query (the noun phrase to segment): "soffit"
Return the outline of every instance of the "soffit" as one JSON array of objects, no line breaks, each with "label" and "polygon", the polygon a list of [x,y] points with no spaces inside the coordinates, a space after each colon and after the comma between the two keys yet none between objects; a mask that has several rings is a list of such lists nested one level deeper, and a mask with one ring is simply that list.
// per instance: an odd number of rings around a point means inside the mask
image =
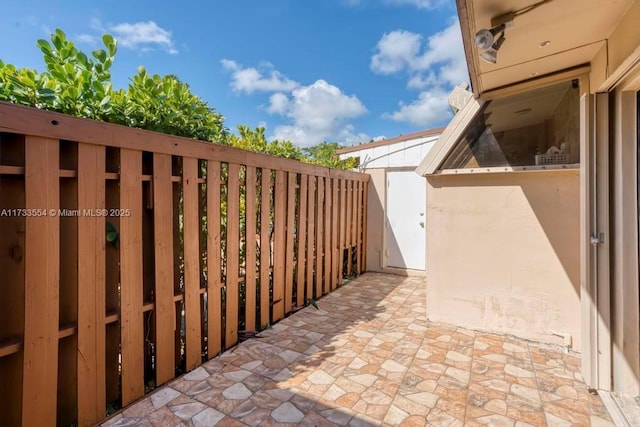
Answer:
[{"label": "soffit", "polygon": [[[482,92],[588,63],[602,46],[607,38],[634,0],[554,0],[515,18],[513,26],[507,29],[505,35],[506,41],[499,51],[497,64],[491,64],[479,59],[474,40],[475,33],[482,28],[490,28],[492,18],[511,12],[518,11],[538,2],[540,0],[459,0],[458,9],[461,14],[461,24],[468,27],[463,29],[467,58],[474,62],[470,68],[473,82],[478,85],[477,92]],[[551,42],[545,47],[539,47],[545,41]]]}]

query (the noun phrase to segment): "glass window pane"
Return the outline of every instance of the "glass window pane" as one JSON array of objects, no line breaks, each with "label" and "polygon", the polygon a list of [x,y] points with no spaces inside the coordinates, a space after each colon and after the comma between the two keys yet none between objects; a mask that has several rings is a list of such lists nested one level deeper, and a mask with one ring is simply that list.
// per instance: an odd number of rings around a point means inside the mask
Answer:
[{"label": "glass window pane", "polygon": [[576,80],[542,88],[487,102],[474,118],[467,130],[450,153],[443,164],[442,169],[456,169],[507,166],[520,166],[579,163],[579,89]]}]

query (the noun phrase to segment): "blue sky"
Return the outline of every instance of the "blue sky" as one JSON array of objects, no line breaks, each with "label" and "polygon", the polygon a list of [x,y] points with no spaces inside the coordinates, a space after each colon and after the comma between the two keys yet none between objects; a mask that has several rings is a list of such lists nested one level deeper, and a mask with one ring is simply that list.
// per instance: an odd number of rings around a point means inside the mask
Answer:
[{"label": "blue sky", "polygon": [[89,52],[100,46],[100,35],[108,31],[117,38],[119,48],[112,71],[115,87],[125,87],[141,64],[151,73],[175,74],[190,85],[193,91],[224,115],[226,125],[233,131],[238,124],[266,126],[269,138],[288,139],[301,146],[313,145],[324,140],[352,144],[445,125],[451,117],[446,98],[453,86],[468,79],[454,0],[318,0],[126,1],[94,2],[83,0],[35,1],[23,0],[4,3],[0,20],[0,59],[17,66],[44,69],[41,54],[34,44],[38,38],[48,38],[53,29],[61,28],[78,47]]}]

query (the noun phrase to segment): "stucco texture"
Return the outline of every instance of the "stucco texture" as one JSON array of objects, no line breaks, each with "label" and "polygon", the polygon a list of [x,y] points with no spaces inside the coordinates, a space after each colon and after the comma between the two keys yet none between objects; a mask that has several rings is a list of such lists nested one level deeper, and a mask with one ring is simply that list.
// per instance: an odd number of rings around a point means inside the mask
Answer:
[{"label": "stucco texture", "polygon": [[430,176],[427,181],[427,315],[430,320],[448,322],[472,328],[511,334],[540,341],[562,344],[566,341],[554,333],[571,335],[573,349],[580,349],[580,327],[579,170],[548,171]]}]

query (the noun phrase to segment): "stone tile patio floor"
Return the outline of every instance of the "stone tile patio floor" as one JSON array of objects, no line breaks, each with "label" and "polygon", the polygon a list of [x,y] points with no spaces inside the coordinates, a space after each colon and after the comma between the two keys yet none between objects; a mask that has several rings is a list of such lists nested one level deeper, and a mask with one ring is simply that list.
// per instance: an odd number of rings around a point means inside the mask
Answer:
[{"label": "stone tile patio floor", "polygon": [[244,342],[193,371],[169,383],[105,422],[102,426],[229,426],[256,425],[443,426],[481,425],[510,426],[613,425],[599,397],[589,393],[579,373],[580,359],[557,348],[532,343],[512,337],[478,332],[428,321],[425,316],[426,287],[423,279],[368,273],[319,300],[320,310],[308,307],[283,320],[256,338]]}]

